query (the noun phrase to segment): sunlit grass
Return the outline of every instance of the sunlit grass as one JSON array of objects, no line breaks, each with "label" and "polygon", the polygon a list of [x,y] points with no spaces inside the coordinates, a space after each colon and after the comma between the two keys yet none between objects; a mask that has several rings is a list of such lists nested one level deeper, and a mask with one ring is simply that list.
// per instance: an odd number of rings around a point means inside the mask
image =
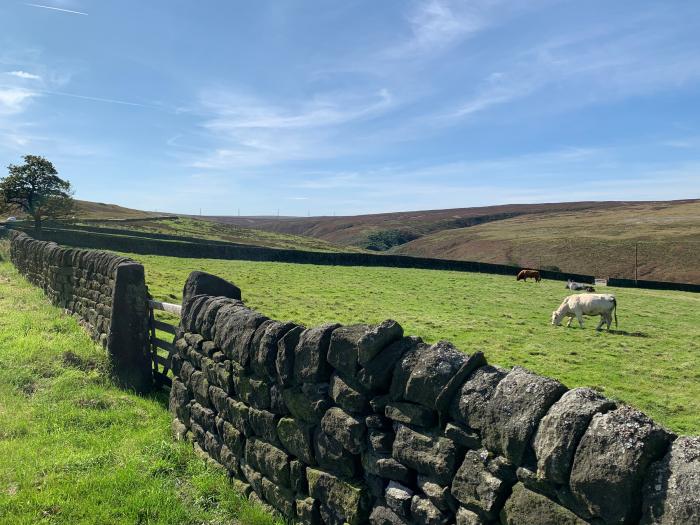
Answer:
[{"label": "sunlit grass", "polygon": [[550,326],[550,314],[568,293],[562,282],[544,281],[539,284],[516,282],[514,277],[456,272],[404,269],[323,266],[194,259],[131,255],[144,263],[151,293],[158,299],[175,302],[180,300],[183,283],[191,270],[204,270],[229,279],[241,287],[245,302],[269,316],[314,325],[329,321],[347,323],[376,322],[386,318],[397,319],[408,334],[423,336],[426,341],[450,340],[466,352],[483,350],[490,362],[505,366],[522,365],[542,374],[557,378],[570,387],[591,386],[608,396],[634,405],[673,430],[685,433],[700,433],[700,295],[691,293],[611,288],[601,290],[615,293],[618,300],[619,333],[598,333],[594,330],[597,320],[589,319],[585,329]]},{"label": "sunlit grass", "polygon": [[43,523],[165,524],[236,523],[256,525],[278,523],[275,519],[234,492],[225,474],[209,467],[192,452],[191,445],[172,441],[170,434],[170,419],[163,396],[140,397],[118,389],[110,384],[105,373],[106,361],[101,347],[95,345],[75,321],[47,302],[40,290],[30,285],[6,262],[0,262],[0,523],[13,525]]}]

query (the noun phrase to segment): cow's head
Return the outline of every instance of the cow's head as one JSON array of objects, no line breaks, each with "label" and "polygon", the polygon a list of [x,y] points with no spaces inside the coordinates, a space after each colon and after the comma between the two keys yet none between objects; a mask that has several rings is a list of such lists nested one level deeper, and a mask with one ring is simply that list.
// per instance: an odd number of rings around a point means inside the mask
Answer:
[{"label": "cow's head", "polygon": [[564,309],[560,307],[560,308],[552,312],[551,319],[551,324],[555,326],[559,326],[565,314],[565,313]]}]

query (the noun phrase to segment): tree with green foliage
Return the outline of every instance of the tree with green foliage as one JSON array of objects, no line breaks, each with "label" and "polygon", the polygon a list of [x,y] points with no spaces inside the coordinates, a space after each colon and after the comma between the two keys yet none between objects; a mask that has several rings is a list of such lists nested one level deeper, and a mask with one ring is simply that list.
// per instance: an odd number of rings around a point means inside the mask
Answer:
[{"label": "tree with green foliage", "polygon": [[8,165],[9,175],[0,180],[0,209],[4,212],[22,212],[33,218],[35,229],[40,232],[43,220],[60,218],[72,215],[74,208],[73,191],[69,182],[58,177],[58,172],[50,161],[40,156],[26,155],[24,159],[25,163],[21,165]]}]

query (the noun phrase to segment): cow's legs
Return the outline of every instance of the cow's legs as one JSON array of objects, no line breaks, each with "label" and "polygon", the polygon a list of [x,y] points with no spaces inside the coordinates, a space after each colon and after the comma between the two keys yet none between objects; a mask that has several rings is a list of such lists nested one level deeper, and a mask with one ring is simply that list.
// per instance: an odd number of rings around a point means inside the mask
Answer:
[{"label": "cow's legs", "polygon": [[604,315],[602,314],[601,314],[599,323],[598,324],[596,328],[596,331],[600,331],[603,324],[606,320]]},{"label": "cow's legs", "polygon": [[612,315],[609,313],[606,314],[606,319],[605,319],[607,326],[607,330],[609,331],[611,327],[612,319]]},{"label": "cow's legs", "polygon": [[567,328],[571,327],[572,322],[573,320],[573,316],[569,315],[568,317]]},{"label": "cow's legs", "polygon": [[582,328],[584,327],[583,321],[583,317],[581,313],[577,312],[576,315],[578,321],[581,329]]}]

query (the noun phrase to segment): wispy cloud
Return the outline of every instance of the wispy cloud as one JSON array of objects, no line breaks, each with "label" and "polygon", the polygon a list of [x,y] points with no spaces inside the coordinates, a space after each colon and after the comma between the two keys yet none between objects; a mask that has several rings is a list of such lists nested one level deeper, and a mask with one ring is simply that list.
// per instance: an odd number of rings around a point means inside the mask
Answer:
[{"label": "wispy cloud", "polygon": [[319,94],[308,102],[277,104],[234,92],[208,91],[201,94],[199,107],[194,112],[202,118],[201,127],[216,145],[208,151],[196,153],[189,165],[201,169],[216,169],[266,166],[291,161],[325,158],[338,154],[339,144],[333,140],[348,126],[383,115],[397,103],[387,89],[382,89],[377,92],[362,96],[345,93]]},{"label": "wispy cloud", "polygon": [[45,9],[55,11],[71,14],[79,15],[84,16],[88,16],[88,13],[60,8],[51,6],[29,3],[24,4],[31,7],[32,7]]},{"label": "wispy cloud", "polygon": [[14,87],[0,87],[0,114],[14,114],[23,111],[29,100],[39,95],[37,92],[22,88]]},{"label": "wispy cloud", "polygon": [[16,71],[10,71],[5,74],[19,78],[27,80],[41,80],[42,78],[41,76],[24,71],[20,70]]},{"label": "wispy cloud", "polygon": [[407,15],[410,36],[404,41],[386,49],[383,54],[385,58],[399,59],[423,56],[444,50],[456,44],[469,35],[478,31],[486,25],[485,4],[493,2],[458,2],[443,0],[430,0],[415,3]]}]

